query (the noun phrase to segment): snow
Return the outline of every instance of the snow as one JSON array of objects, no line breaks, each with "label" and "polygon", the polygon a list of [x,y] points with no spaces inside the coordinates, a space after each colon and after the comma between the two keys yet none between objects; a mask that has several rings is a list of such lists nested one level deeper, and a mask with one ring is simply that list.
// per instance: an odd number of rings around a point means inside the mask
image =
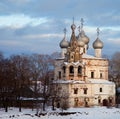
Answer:
[{"label": "snow", "polygon": [[99,83],[108,84],[115,84],[113,82],[103,79],[89,79],[87,80],[91,83],[95,83],[95,84]]},{"label": "snow", "polygon": [[65,83],[63,84],[67,83],[65,84],[70,83],[85,83],[85,81],[77,80],[79,81],[75,80],[54,80],[53,83]]},{"label": "snow", "polygon": [[86,58],[90,59],[88,58],[93,59],[106,59],[104,58],[99,57],[101,58],[99,58],[91,55],[85,54],[84,55],[83,53],[82,58]]},{"label": "snow", "polygon": [[0,109],[0,119],[120,119],[120,108],[116,108],[114,107],[110,108],[102,107],[93,107],[89,108],[71,108],[67,110],[65,110],[62,112],[67,113],[74,113],[72,114],[66,115],[62,115],[58,114],[63,111],[61,110],[57,109],[56,111],[51,111],[49,107],[46,112],[43,113],[46,115],[34,115],[36,114],[36,110],[35,108],[32,112],[32,109],[28,109],[22,108],[22,113],[21,111],[20,113],[18,108],[9,108],[8,112],[5,112],[3,108]]},{"label": "snow", "polygon": [[70,83],[78,83],[76,84],[82,83],[89,84],[87,83],[94,84],[115,84],[113,82],[103,79],[88,79],[88,82],[87,82],[80,80],[63,80],[59,79],[61,80],[54,80],[53,83],[65,83],[63,84],[67,83],[65,84]]}]

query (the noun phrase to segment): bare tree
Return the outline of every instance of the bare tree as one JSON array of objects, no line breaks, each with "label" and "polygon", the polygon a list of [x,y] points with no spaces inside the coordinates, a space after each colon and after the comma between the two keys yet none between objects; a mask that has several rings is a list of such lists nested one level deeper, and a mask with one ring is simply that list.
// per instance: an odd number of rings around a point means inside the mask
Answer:
[{"label": "bare tree", "polygon": [[119,87],[120,85],[120,52],[116,52],[112,57],[112,59],[110,61],[109,76],[109,78],[115,82],[117,87]]},{"label": "bare tree", "polygon": [[21,111],[21,97],[22,97],[24,92],[22,91],[22,87],[23,88],[29,85],[29,64],[28,66],[29,62],[28,57],[24,55],[15,55],[17,56],[12,56],[10,57],[11,69],[14,82],[13,85],[14,83],[14,94],[16,98],[17,101],[18,99],[19,103],[19,111]]},{"label": "bare tree", "polygon": [[[50,62],[49,64],[50,59],[49,61],[49,57],[48,55],[44,55],[32,54],[34,55],[30,56],[30,67],[31,79],[34,83],[34,90],[35,94],[34,96],[37,100],[39,96],[40,98],[40,96],[43,97],[43,110],[45,110],[45,106],[47,94],[47,87],[49,75],[49,68]],[[36,105],[38,105],[37,103]],[[38,83],[39,82],[41,83]],[[43,95],[40,95],[41,94]]]}]

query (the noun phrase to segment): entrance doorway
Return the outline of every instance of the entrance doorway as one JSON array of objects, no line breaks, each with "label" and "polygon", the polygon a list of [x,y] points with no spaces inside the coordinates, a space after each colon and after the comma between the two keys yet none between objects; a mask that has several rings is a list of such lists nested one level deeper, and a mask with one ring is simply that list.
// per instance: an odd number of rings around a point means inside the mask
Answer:
[{"label": "entrance doorway", "polygon": [[108,106],[108,101],[109,100],[105,99],[103,101],[103,106]]}]

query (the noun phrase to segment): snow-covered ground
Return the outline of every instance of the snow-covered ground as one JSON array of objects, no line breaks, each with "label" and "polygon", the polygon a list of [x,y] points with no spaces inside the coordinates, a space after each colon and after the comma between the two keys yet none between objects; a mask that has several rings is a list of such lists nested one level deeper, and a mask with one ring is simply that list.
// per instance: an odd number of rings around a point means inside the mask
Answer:
[{"label": "snow-covered ground", "polygon": [[9,108],[9,111],[7,112],[4,111],[4,109],[0,109],[0,119],[120,119],[120,108],[113,108],[99,107],[95,107],[93,108],[71,108],[63,112],[65,112],[73,113],[75,114],[70,114],[65,116],[64,114],[64,116],[59,114],[58,113],[62,112],[62,110],[58,110],[54,111],[55,112],[48,110],[49,111],[45,112],[44,111],[45,115],[41,115],[37,116],[34,114],[36,114],[36,110],[34,108],[33,112],[31,109],[23,109],[22,107],[22,113],[21,111],[20,113],[18,108]]}]

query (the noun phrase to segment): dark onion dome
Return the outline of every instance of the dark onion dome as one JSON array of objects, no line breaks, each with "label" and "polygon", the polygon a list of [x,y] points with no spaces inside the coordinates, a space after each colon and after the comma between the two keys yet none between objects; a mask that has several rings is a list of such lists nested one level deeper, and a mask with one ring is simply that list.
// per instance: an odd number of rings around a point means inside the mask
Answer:
[{"label": "dark onion dome", "polygon": [[93,48],[96,49],[102,49],[103,47],[103,43],[98,37],[93,43]]},{"label": "dark onion dome", "polygon": [[85,44],[80,35],[79,34],[77,38],[78,40],[78,46],[80,47],[84,47]]},{"label": "dark onion dome", "polygon": [[67,41],[65,37],[64,37],[62,41],[61,41],[59,45],[60,45],[61,48],[67,48],[69,46],[69,42]]},{"label": "dark onion dome", "polygon": [[89,42],[89,38],[86,36],[84,31],[82,30],[80,34],[82,41],[86,44],[90,43]]}]

